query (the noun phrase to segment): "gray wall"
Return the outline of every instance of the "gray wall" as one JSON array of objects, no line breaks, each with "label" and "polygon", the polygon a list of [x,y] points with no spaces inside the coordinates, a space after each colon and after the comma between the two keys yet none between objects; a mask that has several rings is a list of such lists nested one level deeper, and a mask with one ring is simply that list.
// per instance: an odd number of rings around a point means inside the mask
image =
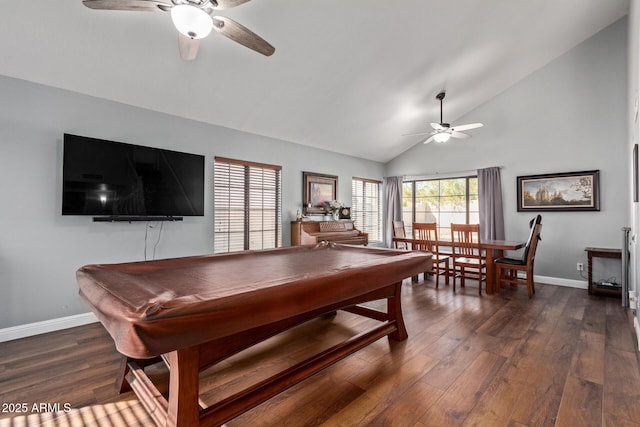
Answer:
[{"label": "gray wall", "polygon": [[[632,153],[634,144],[638,144],[640,137],[640,113],[636,114],[640,96],[640,54],[639,50],[640,42],[640,0],[630,0],[628,47],[629,56],[628,61],[628,89],[627,93],[628,115],[628,142],[627,152]],[[630,290],[637,291],[638,287],[637,280],[640,275],[640,252],[637,245],[637,235],[640,224],[640,203],[631,203],[629,209],[631,233],[632,238],[630,246],[631,255]],[[627,162],[629,170],[628,178],[629,184],[629,198],[633,197],[632,192],[634,176],[632,159],[630,155]],[[630,307],[638,307],[638,299],[630,302]]]},{"label": "gray wall", "polygon": [[620,247],[620,228],[629,224],[629,170],[627,136],[627,19],[623,18],[465,116],[453,121],[459,123],[483,122],[485,127],[471,131],[473,138],[468,140],[452,140],[446,144],[419,144],[387,164],[387,175],[433,175],[501,165],[507,239],[526,238],[527,222],[534,213],[519,213],[516,209],[516,176],[600,169],[601,212],[543,212],[543,238],[536,261],[536,275],[583,281],[576,269],[576,262],[586,262],[585,246]]},{"label": "gray wall", "polygon": [[[144,260],[145,223],[93,223],[90,217],[61,216],[61,154],[63,132],[137,144],[186,151],[206,156],[205,217],[186,217],[183,222],[165,223],[155,258],[177,257],[213,252],[213,156],[220,156],[283,165],[283,244],[288,245],[290,241],[289,223],[302,203],[302,170],[339,176],[338,199],[350,205],[352,176],[381,179],[385,171],[382,164],[201,123],[14,79],[0,76],[0,220],[0,285],[3,293],[0,299],[0,329],[87,312],[87,308],[77,295],[75,270],[84,264]],[[159,229],[149,229],[148,256],[152,255]]]},{"label": "gray wall", "polygon": [[[78,297],[74,273],[79,266],[89,263],[140,260],[144,257],[145,223],[119,224],[93,223],[90,218],[60,216],[62,136],[64,132],[202,154],[207,157],[205,216],[165,225],[156,253],[156,259],[212,252],[212,164],[214,155],[283,165],[283,198],[284,244],[289,244],[288,222],[301,204],[302,171],[322,172],[340,176],[338,199],[349,202],[351,176],[379,179],[383,176],[441,174],[490,166],[502,166],[507,238],[524,238],[529,214],[517,212],[515,180],[518,175],[597,169],[601,170],[601,212],[544,213],[543,239],[535,273],[543,276],[582,280],[575,270],[576,261],[585,261],[584,246],[619,247],[620,227],[629,223],[629,164],[627,126],[627,22],[621,20],[454,123],[483,122],[486,127],[473,131],[473,140],[417,146],[385,165],[201,123],[0,76],[0,198],[2,202],[0,213],[0,328],[83,313],[88,310]],[[152,253],[159,229],[150,229],[148,255]]]}]

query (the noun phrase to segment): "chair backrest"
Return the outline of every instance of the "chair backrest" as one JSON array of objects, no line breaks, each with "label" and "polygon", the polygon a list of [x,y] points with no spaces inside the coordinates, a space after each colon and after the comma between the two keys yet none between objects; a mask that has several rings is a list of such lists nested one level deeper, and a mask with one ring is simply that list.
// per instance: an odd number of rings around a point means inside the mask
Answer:
[{"label": "chair backrest", "polygon": [[393,236],[395,237],[399,237],[403,238],[406,237],[405,230],[404,221],[399,220],[401,221],[393,221]]},{"label": "chair backrest", "polygon": [[439,249],[438,246],[437,227],[436,223],[413,223],[412,225],[414,244],[414,249],[428,252],[437,253]]},{"label": "chair backrest", "polygon": [[[401,221],[393,221],[393,237],[405,238],[406,236],[405,230],[404,221],[400,220]],[[400,249],[406,249],[408,245],[404,242],[395,242],[395,248]]]},{"label": "chair backrest", "polygon": [[479,224],[459,224],[451,223],[451,236],[453,247],[453,255],[474,256],[479,256],[480,232],[480,228]]},{"label": "chair backrest", "polygon": [[532,228],[531,239],[531,243],[528,249],[527,253],[526,258],[523,258],[523,263],[528,265],[532,265],[534,260],[538,244],[541,239],[539,238],[540,236],[542,224],[536,222]]},{"label": "chair backrest", "polygon": [[542,216],[539,214],[537,215],[529,221],[529,227],[532,228],[536,224],[541,224]]},{"label": "chair backrest", "polygon": [[[529,222],[530,228],[530,232],[525,246],[523,251],[522,258],[522,262],[527,264],[527,259],[533,243],[535,239],[536,246],[537,242],[540,238],[539,232],[541,227],[541,222],[542,218],[539,214]],[[534,240],[534,235],[536,233],[535,226],[540,225],[537,234]]]}]

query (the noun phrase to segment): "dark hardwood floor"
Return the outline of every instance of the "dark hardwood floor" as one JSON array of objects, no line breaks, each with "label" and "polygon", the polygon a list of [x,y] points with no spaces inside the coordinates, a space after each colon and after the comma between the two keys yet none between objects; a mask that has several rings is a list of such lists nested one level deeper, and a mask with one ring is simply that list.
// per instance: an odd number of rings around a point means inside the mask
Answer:
[{"label": "dark hardwood floor", "polygon": [[[590,296],[583,290],[537,284],[535,297],[529,301],[525,288],[505,288],[498,295],[480,296],[472,285],[453,294],[449,285],[436,290],[431,282],[406,282],[403,286],[403,308],[410,339],[393,343],[384,338],[226,424],[230,426],[513,426],[640,426],[640,377],[636,339],[628,312],[620,307],[618,299]],[[115,380],[120,358],[100,324],[95,324],[0,344],[0,426],[153,426],[137,398],[130,393],[116,396]],[[201,379],[201,398],[209,404],[245,386],[355,333],[371,320],[340,312],[334,318],[318,318],[240,354],[205,372]],[[159,379],[163,368],[157,367],[151,370]]]}]

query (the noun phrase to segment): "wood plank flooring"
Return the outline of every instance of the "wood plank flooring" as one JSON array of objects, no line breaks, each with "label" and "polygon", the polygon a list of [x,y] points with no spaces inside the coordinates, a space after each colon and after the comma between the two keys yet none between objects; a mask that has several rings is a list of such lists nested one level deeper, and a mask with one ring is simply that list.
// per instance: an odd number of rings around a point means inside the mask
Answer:
[{"label": "wood plank flooring", "polygon": [[[640,373],[636,340],[628,311],[621,308],[617,299],[590,296],[583,290],[536,284],[536,296],[529,301],[525,288],[504,288],[499,294],[478,296],[477,289],[469,285],[453,294],[449,285],[436,290],[432,282],[406,280],[403,286],[403,308],[409,339],[401,343],[382,339],[226,424],[232,426],[404,426],[427,427],[460,426],[640,426]],[[154,425],[133,393],[116,395],[115,380],[120,357],[100,323],[0,344],[0,427],[37,426],[150,426]],[[240,354],[201,374],[201,399],[210,404],[253,382],[292,364],[355,333],[373,321],[340,311],[335,318],[318,318]],[[150,371],[160,379],[164,369],[158,366]]]}]

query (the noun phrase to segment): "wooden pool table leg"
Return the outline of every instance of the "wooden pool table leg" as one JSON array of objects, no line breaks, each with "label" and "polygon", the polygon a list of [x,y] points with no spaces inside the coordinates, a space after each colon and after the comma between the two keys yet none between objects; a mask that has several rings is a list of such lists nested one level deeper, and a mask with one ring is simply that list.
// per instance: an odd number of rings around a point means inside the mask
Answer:
[{"label": "wooden pool table leg", "polygon": [[130,362],[136,363],[139,367],[143,368],[150,365],[157,363],[161,361],[161,357],[156,357],[149,359],[135,359],[124,356],[122,356],[119,368],[119,374],[116,381],[116,388],[120,394],[132,391],[132,388],[127,378],[127,376],[131,370],[129,364]]},{"label": "wooden pool table leg", "polygon": [[401,306],[401,295],[402,281],[395,284],[394,296],[387,298],[387,310],[389,321],[396,321],[397,330],[389,334],[389,338],[398,341],[407,340],[408,336],[403,318]]},{"label": "wooden pool table leg", "polygon": [[150,359],[135,359],[124,357],[121,366],[121,374],[118,380],[118,386],[121,393],[133,390],[158,426],[176,427],[189,426],[198,426],[200,422],[199,389],[199,347],[192,347],[165,354],[165,361],[169,368],[169,398],[167,402],[144,372],[144,367],[162,361],[161,356]]},{"label": "wooden pool table leg", "polygon": [[129,372],[129,368],[128,363],[130,359],[126,356],[122,356],[121,361],[119,367],[119,374],[116,380],[116,388],[118,389],[118,393],[122,394],[132,390],[131,386],[126,379],[126,376]]},{"label": "wooden pool table leg", "polygon": [[199,354],[198,347],[191,347],[185,349],[174,351],[167,354],[167,361],[170,368],[168,409],[167,420],[167,427],[196,426],[200,425],[199,388]]}]

